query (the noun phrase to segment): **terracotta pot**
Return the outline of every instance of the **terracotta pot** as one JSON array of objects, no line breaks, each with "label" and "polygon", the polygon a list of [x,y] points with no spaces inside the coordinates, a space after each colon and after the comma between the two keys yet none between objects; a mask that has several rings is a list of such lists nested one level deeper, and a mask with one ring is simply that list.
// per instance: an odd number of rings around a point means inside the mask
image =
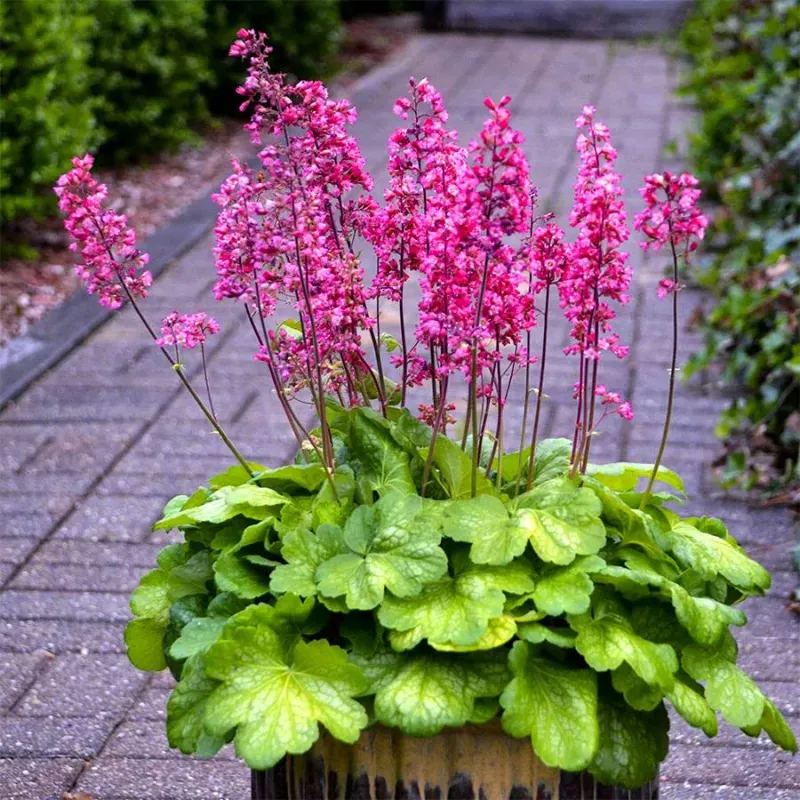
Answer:
[{"label": "terracotta pot", "polygon": [[366,730],[355,745],[346,745],[323,733],[311,751],[299,756],[288,756],[268,772],[252,772],[252,800],[658,800],[658,778],[637,790],[601,786],[588,774],[564,773],[546,766],[534,755],[529,739],[514,739],[504,734],[498,722],[452,729],[430,738],[415,738],[379,725]]}]

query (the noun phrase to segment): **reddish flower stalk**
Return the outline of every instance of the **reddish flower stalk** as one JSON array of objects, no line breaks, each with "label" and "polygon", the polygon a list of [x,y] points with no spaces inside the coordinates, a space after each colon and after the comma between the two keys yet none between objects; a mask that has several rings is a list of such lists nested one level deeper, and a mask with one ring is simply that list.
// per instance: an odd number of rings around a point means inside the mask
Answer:
[{"label": "reddish flower stalk", "polygon": [[569,267],[559,287],[561,306],[572,325],[571,336],[574,342],[564,350],[568,354],[580,354],[579,379],[576,388],[578,404],[572,454],[572,474],[584,468],[588,460],[594,426],[594,414],[599,362],[602,352],[608,350],[623,359],[629,349],[619,344],[619,336],[612,331],[611,322],[616,315],[609,302],[627,303],[631,272],[626,264],[628,255],[619,249],[629,237],[622,195],[621,178],[615,170],[617,151],[612,147],[610,133],[606,126],[594,120],[594,106],[586,106],[575,122],[580,132],[576,142],[581,164],[574,187],[575,201],[569,223],[578,230],[578,237],[571,249]]},{"label": "reddish flower stalk", "polygon": [[76,268],[76,273],[84,280],[88,293],[100,295],[100,303],[110,309],[118,309],[126,298],[147,331],[178,376],[184,386],[234,456],[249,474],[253,474],[248,464],[194,388],[177,358],[173,358],[165,347],[180,344],[191,348],[205,341],[205,335],[219,331],[216,321],[201,314],[179,317],[176,311],[174,323],[182,326],[179,334],[164,333],[159,337],[140,309],[136,298],[146,298],[152,277],[149,271],[138,271],[149,261],[149,256],[135,248],[136,232],[127,226],[127,217],[102,207],[107,195],[107,187],[97,182],[92,175],[93,157],[87,154],[82,158],[73,158],[73,169],[61,176],[55,189],[61,211],[65,213],[65,227],[72,239],[70,249],[80,254],[82,261]]},{"label": "reddish flower stalk", "polygon": [[639,244],[645,250],[657,250],[669,243],[672,259],[672,278],[661,280],[658,289],[658,297],[662,299],[668,295],[672,295],[672,344],[667,406],[662,436],[654,466],[641,499],[642,509],[647,504],[661,464],[668,440],[673,410],[677,365],[678,330],[679,254],[679,249],[683,248],[682,257],[686,264],[703,237],[709,221],[696,206],[701,194],[697,186],[699,182],[693,175],[686,173],[676,175],[667,172],[645,176],[645,186],[640,190],[647,207],[635,217],[634,226],[648,238]]}]

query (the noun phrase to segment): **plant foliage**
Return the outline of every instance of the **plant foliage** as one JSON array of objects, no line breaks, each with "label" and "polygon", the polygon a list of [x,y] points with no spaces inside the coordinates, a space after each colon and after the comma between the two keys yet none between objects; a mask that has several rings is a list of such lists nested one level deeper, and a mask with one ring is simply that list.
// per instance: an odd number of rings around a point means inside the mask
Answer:
[{"label": "plant foliage", "polygon": [[773,454],[774,465],[786,478],[797,477],[800,424],[800,284],[800,120],[800,10],[797,3],[775,0],[748,3],[743,0],[702,0],[682,32],[682,46],[694,64],[684,87],[701,110],[700,130],[692,139],[691,152],[695,170],[711,195],[722,203],[710,239],[716,251],[698,277],[717,294],[717,304],[704,322],[705,345],[689,366],[689,374],[718,361],[723,365],[722,380],[741,389],[720,420],[717,432],[732,443],[726,478],[758,480],[747,456],[755,443]]},{"label": "plant foliage", "polygon": [[635,485],[651,468],[641,464],[611,464],[569,477],[570,441],[550,440],[539,443],[532,489],[512,480],[497,490],[494,469],[477,497],[461,497],[453,480],[465,455],[457,446],[433,466],[425,498],[412,465],[425,457],[430,430],[403,410],[393,409],[388,423],[366,408],[343,409],[328,403],[340,452],[334,477],[340,499],[334,500],[320,463],[299,463],[273,470],[251,463],[255,478],[236,466],[190,496],[174,497],[155,529],[180,529],[185,542],[166,547],[131,599],[134,618],[125,633],[132,662],[144,670],[171,669],[179,681],[168,704],[169,743],[186,753],[209,756],[230,740],[251,768],[269,768],[288,753],[306,752],[318,737],[320,724],[342,742],[354,743],[363,729],[376,721],[414,736],[433,736],[445,728],[499,717],[509,736],[530,737],[536,753],[550,766],[572,771],[589,770],[604,783],[635,787],[650,779],[668,751],[666,704],[710,737],[717,733],[717,714],[752,737],[764,732],[783,749],[796,750],[795,738],[772,703],[737,665],[737,649],[728,627],[746,623],[737,603],[770,587],[769,573],[748,557],[717,519],[682,517],[674,509],[683,488],[678,475],[663,469],[660,475],[676,494],[658,493],[645,499]]}]

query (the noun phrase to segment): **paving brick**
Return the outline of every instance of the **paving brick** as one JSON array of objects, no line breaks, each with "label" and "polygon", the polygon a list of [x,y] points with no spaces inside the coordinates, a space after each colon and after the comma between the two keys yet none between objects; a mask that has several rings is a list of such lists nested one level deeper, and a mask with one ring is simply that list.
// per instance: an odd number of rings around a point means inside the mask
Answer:
[{"label": "paving brick", "polygon": [[250,773],[243,765],[225,761],[205,761],[146,759],[114,759],[105,757],[97,760],[81,775],[77,788],[100,800],[143,800],[242,800],[250,795]]},{"label": "paving brick", "polygon": [[3,800],[62,800],[64,791],[70,788],[73,782],[85,764],[79,759],[58,759],[54,758],[44,759],[20,758],[18,759],[0,759],[0,784],[3,788]]},{"label": "paving brick", "polygon": [[55,654],[68,652],[79,653],[125,653],[123,637],[124,622],[86,622],[38,619],[28,620],[14,619],[12,620],[0,620],[0,659],[4,658],[6,653],[27,653],[42,649]]},{"label": "paving brick", "polygon": [[744,753],[741,748],[676,745],[670,749],[669,757],[662,767],[661,774],[664,780],[673,783],[691,782],[695,783],[725,785],[737,787],[761,787],[765,789],[789,789],[800,790],[800,763],[789,754],[770,749],[752,748]]},{"label": "paving brick", "polygon": [[726,784],[718,785],[705,785],[688,782],[678,784],[667,782],[662,782],[660,788],[660,800],[800,800],[800,790],[771,788],[765,789],[750,786],[746,787],[731,786]]},{"label": "paving brick", "polygon": [[28,589],[73,591],[77,589],[96,592],[130,593],[138,583],[138,572],[126,566],[97,566],[35,562],[26,566],[8,586],[13,589]]},{"label": "paving brick", "polygon": [[157,544],[139,543],[105,543],[87,544],[87,542],[76,540],[62,540],[56,538],[44,544],[36,554],[35,560],[52,563],[103,565],[127,565],[135,572],[137,567],[155,567],[155,560],[160,548]]},{"label": "paving brick", "polygon": [[162,509],[169,497],[152,497],[147,498],[126,496],[91,497],[80,503],[76,509],[56,532],[56,538],[78,539],[99,542],[141,542],[148,536],[153,522],[160,518]]},{"label": "paving brick", "polygon": [[[105,748],[103,757],[126,758],[185,759],[185,755],[169,747],[163,722],[156,722],[149,720],[130,720],[119,726]],[[237,760],[232,747],[226,747],[215,757],[215,761],[230,761]]]},{"label": "paving brick", "polygon": [[4,522],[9,536],[37,539],[45,539],[51,532],[55,525],[54,516],[44,512],[34,512],[32,513],[10,514],[5,516]]},{"label": "paving brick", "polygon": [[21,564],[36,548],[38,543],[35,539],[25,538],[7,538],[3,535],[2,540],[2,558],[6,563]]},{"label": "paving brick", "polygon": [[0,596],[0,619],[31,620],[60,620],[116,622],[125,621],[131,616],[126,595],[96,592],[53,592],[6,590]]},{"label": "paving brick", "polygon": [[25,692],[36,678],[38,671],[48,656],[42,651],[36,653],[24,654],[0,654],[0,712],[8,711]]},{"label": "paving brick", "polygon": [[77,472],[96,475],[103,471],[133,439],[141,423],[134,422],[118,423],[108,424],[75,424],[59,426],[59,435],[52,438],[39,449],[35,457],[25,467],[25,473]]},{"label": "paving brick", "polygon": [[97,755],[114,727],[115,722],[113,718],[71,718],[45,717],[41,718],[10,716],[0,718],[0,756],[16,758],[37,757],[44,756],[48,758],[65,757],[89,758]]},{"label": "paving brick", "polygon": [[57,657],[43,673],[15,709],[15,714],[22,716],[46,717],[55,715],[61,717],[87,717],[120,718],[130,706],[147,680],[147,676],[133,668],[124,656],[112,655],[79,655],[65,654]]},{"label": "paving brick", "polygon": [[166,707],[171,689],[165,686],[149,686],[137,699],[128,715],[129,719],[133,721],[158,721],[163,724],[166,719]]}]

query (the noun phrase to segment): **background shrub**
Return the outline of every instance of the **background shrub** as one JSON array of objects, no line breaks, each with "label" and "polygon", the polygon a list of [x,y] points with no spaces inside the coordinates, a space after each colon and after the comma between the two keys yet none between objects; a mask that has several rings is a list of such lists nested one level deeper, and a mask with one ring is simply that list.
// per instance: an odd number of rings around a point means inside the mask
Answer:
[{"label": "background shrub", "polygon": [[127,161],[174,148],[192,137],[194,125],[208,118],[205,94],[211,80],[207,48],[207,21],[205,0],[170,0],[166,3],[147,0],[92,0],[91,94],[100,99],[95,113],[102,140],[100,155],[103,160],[118,162]]},{"label": "background shrub", "polygon": [[275,70],[290,73],[306,79],[326,77],[333,71],[341,37],[341,29],[338,0],[305,0],[301,2],[289,2],[285,0],[207,0],[210,59],[215,75],[211,104],[214,111],[230,113],[236,110],[240,104],[234,89],[243,81],[246,69],[241,60],[229,58],[227,53],[238,29],[245,27],[267,32],[274,48],[270,61]]},{"label": "background shrub", "polygon": [[700,130],[690,145],[694,167],[710,194],[722,204],[709,237],[713,254],[698,278],[716,293],[719,302],[705,321],[705,348],[690,362],[690,373],[717,361],[722,364],[722,380],[737,387],[737,394],[721,418],[717,431],[732,444],[727,476],[751,481],[759,478],[750,459],[753,444],[773,455],[772,463],[787,477],[796,477],[800,441],[800,193],[800,5],[790,0],[702,0],[682,32],[682,43],[694,66],[684,89],[693,96],[701,112]]},{"label": "background shrub", "polygon": [[0,221],[7,222],[23,215],[38,217],[52,211],[56,204],[50,188],[73,154],[82,152],[97,143],[98,137],[94,119],[94,102],[89,93],[90,76],[88,66],[92,18],[88,12],[88,0],[75,0],[69,3],[54,3],[49,0],[15,0],[0,4],[0,79],[3,89],[3,101],[0,105]]}]

